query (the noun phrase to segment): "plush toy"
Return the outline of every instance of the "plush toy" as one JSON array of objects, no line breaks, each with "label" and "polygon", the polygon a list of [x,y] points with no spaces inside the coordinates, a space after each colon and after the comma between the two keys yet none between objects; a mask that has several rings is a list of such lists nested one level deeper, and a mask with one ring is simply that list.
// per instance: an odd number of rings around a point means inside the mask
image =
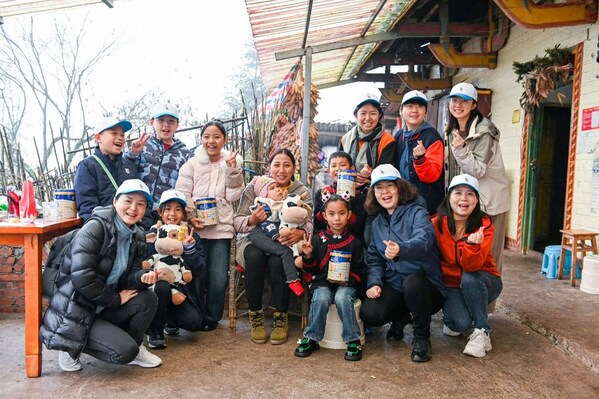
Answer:
[{"label": "plush toy", "polygon": [[[283,205],[279,213],[280,223],[279,232],[283,234],[294,228],[301,228],[309,221],[312,210],[301,198],[298,194],[290,194],[283,200]],[[300,240],[299,242],[289,247],[293,250],[293,254],[296,259],[296,266],[301,267],[301,251],[303,240]]]},{"label": "plush toy", "polygon": [[150,259],[143,262],[143,267],[161,271],[159,279],[167,282],[171,285],[172,301],[175,305],[179,305],[186,299],[186,295],[178,289],[180,285],[184,285],[192,280],[192,273],[186,265],[182,257],[184,250],[183,244],[178,238],[180,225],[159,225],[155,238],[154,245],[157,252]]}]

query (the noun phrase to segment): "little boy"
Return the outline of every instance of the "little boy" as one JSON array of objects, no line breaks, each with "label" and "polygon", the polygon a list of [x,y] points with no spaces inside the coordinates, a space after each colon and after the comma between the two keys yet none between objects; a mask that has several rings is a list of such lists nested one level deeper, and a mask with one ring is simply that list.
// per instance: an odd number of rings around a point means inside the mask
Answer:
[{"label": "little boy", "polygon": [[126,180],[139,178],[135,161],[121,156],[126,143],[125,134],[132,126],[128,120],[120,120],[114,117],[104,117],[96,123],[94,138],[97,144],[93,155],[87,157],[80,162],[77,168],[74,181],[75,199],[79,216],[86,222],[91,216],[93,209],[98,206],[108,206],[112,204],[118,186]]},{"label": "little boy", "polygon": [[[322,212],[324,205],[331,196],[336,193],[337,187],[337,175],[339,170],[350,169],[354,168],[351,156],[345,152],[338,151],[331,154],[329,158],[329,163],[327,171],[333,180],[333,184],[325,187],[315,194],[314,201],[314,221],[315,231],[322,231],[326,229],[326,222]],[[363,238],[366,213],[363,206],[367,188],[363,187],[361,188],[356,187],[356,195],[350,199],[349,204],[351,212],[351,216],[348,223],[348,227],[353,235],[359,238],[360,242],[364,242]]]},{"label": "little boy", "polygon": [[268,176],[258,176],[253,179],[252,183],[254,187],[256,197],[254,201],[255,206],[265,205],[265,211],[269,217],[250,232],[249,237],[251,243],[264,252],[280,256],[281,258],[287,281],[289,287],[297,296],[301,296],[304,290],[299,279],[299,275],[296,266],[301,266],[301,257],[295,262],[292,249],[279,243],[276,239],[279,237],[279,218],[278,213],[282,206],[283,199],[287,196],[287,192],[279,187],[275,180]]},{"label": "little boy", "polygon": [[180,168],[193,154],[184,143],[173,137],[179,125],[179,116],[176,108],[167,102],[155,105],[150,122],[155,134],[150,136],[145,133],[137,140],[132,143],[130,149],[125,152],[125,157],[138,162],[138,169],[141,179],[147,184],[154,199],[153,204],[142,221],[143,227],[147,229],[159,218],[156,212],[162,192],[175,187]]},{"label": "little boy", "polygon": [[[356,315],[354,305],[356,298],[356,289],[362,280],[365,273],[364,253],[363,244],[348,231],[347,225],[351,215],[349,205],[341,196],[334,194],[324,206],[323,215],[328,224],[327,229],[313,236],[311,242],[303,242],[303,266],[305,271],[314,275],[313,279],[310,284],[312,295],[309,314],[309,325],[304,329],[303,336],[294,352],[295,356],[302,357],[307,357],[320,348],[319,343],[324,337],[324,329],[330,304],[335,303],[340,318],[342,322],[342,339],[348,343],[344,358],[350,361],[359,361],[362,357],[362,351],[360,339],[360,328]],[[336,281],[327,273],[333,250],[340,251],[351,256],[348,278],[344,281]]]},{"label": "little boy", "polygon": [[[161,349],[166,347],[166,340],[163,333],[174,336],[179,334],[179,327],[192,332],[200,329],[205,315],[205,296],[206,272],[204,248],[197,233],[185,226],[186,236],[182,237],[184,250],[183,259],[191,270],[193,277],[191,281],[182,287],[187,297],[184,302],[178,305],[174,305],[171,300],[171,287],[170,282],[161,280],[156,283],[154,291],[158,298],[158,304],[155,316],[148,329],[148,346],[153,349]],[[186,225],[186,216],[185,207],[188,205],[182,192],[172,189],[163,192],[159,201],[158,211],[161,224]],[[151,257],[156,251],[153,240],[158,232],[158,225],[154,225],[147,233],[147,256]]]}]

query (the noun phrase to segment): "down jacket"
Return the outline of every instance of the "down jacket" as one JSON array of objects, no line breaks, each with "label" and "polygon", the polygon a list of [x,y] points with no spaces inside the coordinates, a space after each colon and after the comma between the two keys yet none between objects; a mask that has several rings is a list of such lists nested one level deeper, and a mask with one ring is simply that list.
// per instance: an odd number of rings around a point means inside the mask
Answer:
[{"label": "down jacket", "polygon": [[230,152],[226,150],[221,150],[221,158],[218,164],[213,164],[203,146],[196,148],[194,156],[181,167],[175,188],[185,195],[187,203],[186,209],[188,217],[197,217],[197,210],[195,206],[195,199],[206,197],[215,197],[218,217],[218,224],[204,227],[200,233],[202,239],[232,239],[234,235],[233,219],[234,211],[232,204],[240,198],[244,189],[244,178],[241,166],[243,161],[240,155],[236,157],[237,165],[234,169],[227,166],[225,160],[230,156]]},{"label": "down jacket", "polygon": [[149,286],[141,281],[141,275],[147,272],[140,267],[146,253],[145,234],[141,228],[135,227],[127,268],[119,280],[116,291],[105,283],[112,269],[117,250],[117,231],[113,221],[117,214],[112,206],[96,208],[90,219],[73,238],[71,249],[65,256],[58,282],[58,290],[50,300],[49,306],[44,315],[40,332],[41,340],[48,349],[68,351],[72,358],[77,358],[86,344],[90,329],[94,321],[97,306],[110,307],[120,307],[121,303],[118,291],[125,289],[144,289]]},{"label": "down jacket", "polygon": [[[106,206],[111,205],[116,192],[116,189],[98,162],[94,157],[90,156],[82,160],[78,165],[74,180],[75,198],[79,217],[85,222],[90,218],[93,210],[97,206]],[[111,159],[96,147],[94,154],[99,157],[112,175],[117,185],[122,184],[125,180],[139,178],[136,162],[132,159],[118,155]]]},{"label": "down jacket", "polygon": [[[377,216],[373,222],[371,239],[367,255],[368,274],[367,279],[367,288],[377,285],[384,289],[387,285],[399,292],[403,292],[403,281],[409,274],[422,273],[445,297],[446,291],[443,282],[439,254],[434,229],[430,217],[423,204],[414,202],[398,206],[390,216],[385,211]],[[398,256],[391,260],[385,258],[386,240],[390,240],[399,244],[400,250]]]}]

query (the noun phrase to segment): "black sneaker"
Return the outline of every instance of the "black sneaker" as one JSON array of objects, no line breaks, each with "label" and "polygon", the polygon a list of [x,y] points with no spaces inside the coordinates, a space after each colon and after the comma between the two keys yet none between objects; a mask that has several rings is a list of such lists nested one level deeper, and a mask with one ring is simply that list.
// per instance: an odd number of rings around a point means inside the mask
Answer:
[{"label": "black sneaker", "polygon": [[430,360],[432,356],[432,349],[430,339],[426,338],[419,338],[415,337],[412,342],[413,347],[411,356],[411,360],[415,362],[426,362]]},{"label": "black sneaker", "polygon": [[161,349],[166,348],[166,340],[162,331],[163,330],[157,330],[153,331],[150,331],[150,333],[148,337],[148,344],[147,346],[152,349]]},{"label": "black sneaker", "polygon": [[164,329],[164,334],[168,335],[169,336],[175,336],[179,335],[179,327],[171,327],[167,325]]},{"label": "black sneaker", "polygon": [[352,341],[348,343],[347,348],[345,352],[344,359],[350,361],[358,361],[362,359],[362,353],[361,342],[358,340],[354,341]]},{"label": "black sneaker", "polygon": [[404,330],[405,326],[411,322],[411,318],[410,314],[406,314],[399,319],[399,320],[392,322],[390,327],[386,334],[386,339],[392,341],[399,341],[403,340],[404,336]]},{"label": "black sneaker", "polygon": [[306,357],[311,356],[312,352],[316,351],[320,349],[319,343],[310,339],[306,338],[302,338],[301,340],[298,340],[298,346],[295,350],[294,355],[298,357]]}]

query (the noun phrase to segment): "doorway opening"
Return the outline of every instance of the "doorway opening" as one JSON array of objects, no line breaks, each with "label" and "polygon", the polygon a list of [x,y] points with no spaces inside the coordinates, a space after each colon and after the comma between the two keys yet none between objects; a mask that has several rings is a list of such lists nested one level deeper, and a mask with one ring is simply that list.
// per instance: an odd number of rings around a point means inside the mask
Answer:
[{"label": "doorway opening", "polygon": [[[540,107],[535,115],[531,138],[529,145],[529,180],[527,195],[530,199],[528,209],[530,225],[527,229],[529,233],[527,243],[527,248],[540,252],[548,245],[555,245],[561,243],[561,234],[559,230],[563,228],[564,217],[571,120],[571,109],[570,104],[547,104]],[[567,93],[571,94],[571,85],[565,88]]]}]

